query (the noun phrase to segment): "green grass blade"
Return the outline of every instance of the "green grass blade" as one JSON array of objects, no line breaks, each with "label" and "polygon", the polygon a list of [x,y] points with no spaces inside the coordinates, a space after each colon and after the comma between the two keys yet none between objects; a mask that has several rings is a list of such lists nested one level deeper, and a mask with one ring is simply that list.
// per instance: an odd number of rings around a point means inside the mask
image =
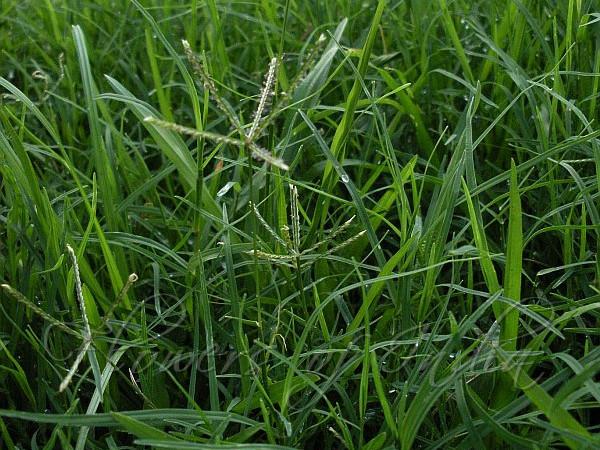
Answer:
[{"label": "green grass blade", "polygon": [[[518,182],[514,160],[511,165],[511,175],[509,199],[509,224],[504,282],[504,296],[519,303],[521,297],[521,283],[523,234],[522,229],[522,218],[521,203]],[[508,351],[512,351],[516,350],[516,342],[518,335],[518,324],[519,318],[518,311],[513,309],[507,312],[502,328],[501,335],[502,344]]]},{"label": "green grass blade", "polygon": [[570,448],[575,449],[581,448],[581,442],[588,442],[590,445],[595,442],[589,432],[565,409],[560,405],[558,405],[550,395],[532,379],[527,374],[521,367],[517,366],[510,359],[507,353],[503,349],[498,348],[497,353],[502,363],[506,365],[508,374],[512,377],[517,388],[521,389],[534,405],[542,411],[554,426],[560,429],[568,431],[582,440],[576,440],[568,434],[563,436],[563,440]]},{"label": "green grass blade", "polygon": [[[361,79],[364,79],[380,22],[387,2],[387,0],[379,0],[371,24],[366,40],[361,52],[358,67],[358,75],[347,98],[343,116],[337,128],[330,147],[330,151],[334,158],[339,159],[342,155],[342,150],[352,128],[356,106],[362,90]],[[329,177],[334,165],[329,162],[326,166],[323,173],[323,182],[329,182]]]},{"label": "green grass blade", "polygon": [[115,421],[130,433],[140,438],[155,439],[161,439],[174,444],[181,442],[180,440],[159,429],[146,424],[126,415],[115,412],[111,413],[111,414]]},{"label": "green grass blade", "polygon": [[[149,425],[162,424],[169,420],[197,421],[207,419],[216,422],[228,422],[242,424],[248,426],[254,426],[259,425],[256,421],[231,412],[217,412],[205,411],[201,413],[188,409],[176,409],[159,409],[132,411],[120,411],[119,414]],[[111,413],[83,414],[50,414],[5,410],[0,410],[0,417],[10,418],[38,423],[57,424],[64,426],[116,427],[121,423],[113,417]]]},{"label": "green grass blade", "polygon": [[175,450],[179,449],[184,450],[233,450],[237,449],[246,450],[297,450],[292,447],[268,444],[244,444],[238,443],[230,444],[226,443],[218,444],[211,444],[188,442],[179,441],[175,442],[171,440],[149,439],[140,439],[135,441],[137,445],[146,446],[151,446],[152,448],[171,449]]}]

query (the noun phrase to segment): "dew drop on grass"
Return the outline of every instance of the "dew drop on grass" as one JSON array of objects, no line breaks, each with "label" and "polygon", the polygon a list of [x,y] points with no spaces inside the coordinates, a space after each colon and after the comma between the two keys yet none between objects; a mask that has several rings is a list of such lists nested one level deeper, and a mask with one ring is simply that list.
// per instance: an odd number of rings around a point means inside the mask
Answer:
[{"label": "dew drop on grass", "polygon": [[348,183],[350,180],[348,175],[347,174],[343,174],[341,177],[342,182],[344,183]]}]

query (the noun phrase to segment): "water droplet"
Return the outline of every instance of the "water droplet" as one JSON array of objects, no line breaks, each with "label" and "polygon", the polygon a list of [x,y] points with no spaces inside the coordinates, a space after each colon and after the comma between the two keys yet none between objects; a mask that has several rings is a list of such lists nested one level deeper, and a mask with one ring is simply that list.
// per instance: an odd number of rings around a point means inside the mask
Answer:
[{"label": "water droplet", "polygon": [[348,175],[347,174],[343,174],[341,178],[342,182],[344,183],[348,183],[350,180]]}]

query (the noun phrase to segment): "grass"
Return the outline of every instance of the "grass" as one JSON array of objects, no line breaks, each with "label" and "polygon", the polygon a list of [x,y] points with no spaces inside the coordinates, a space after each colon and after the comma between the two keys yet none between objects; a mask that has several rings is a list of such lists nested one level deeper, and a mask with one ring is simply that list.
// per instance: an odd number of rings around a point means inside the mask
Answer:
[{"label": "grass", "polygon": [[234,448],[397,449],[492,448],[599,448],[600,360],[600,262],[598,258],[600,175],[599,87],[600,83],[600,10],[596,1],[463,0],[293,2],[48,0],[35,4],[8,0],[0,5],[0,449]]}]

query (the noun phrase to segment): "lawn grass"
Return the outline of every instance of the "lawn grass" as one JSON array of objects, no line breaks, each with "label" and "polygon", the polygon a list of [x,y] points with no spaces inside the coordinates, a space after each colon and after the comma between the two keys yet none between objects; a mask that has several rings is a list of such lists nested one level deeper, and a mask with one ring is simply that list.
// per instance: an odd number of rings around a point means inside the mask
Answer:
[{"label": "lawn grass", "polygon": [[0,449],[249,448],[369,449],[600,448],[599,407],[600,261],[597,248],[600,229],[600,138],[598,104],[600,80],[600,4],[594,0],[368,0],[295,1],[155,0],[5,0],[0,11]]}]

